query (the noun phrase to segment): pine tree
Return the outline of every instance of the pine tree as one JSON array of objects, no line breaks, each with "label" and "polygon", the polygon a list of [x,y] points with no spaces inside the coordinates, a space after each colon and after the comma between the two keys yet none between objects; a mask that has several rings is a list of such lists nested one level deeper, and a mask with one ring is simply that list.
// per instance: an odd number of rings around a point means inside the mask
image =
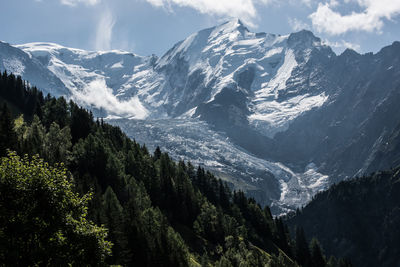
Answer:
[{"label": "pine tree", "polygon": [[117,197],[111,187],[108,187],[105,192],[103,196],[102,208],[101,213],[101,219],[102,223],[106,226],[109,231],[109,240],[113,242],[114,245],[112,249],[112,257],[107,262],[117,264],[122,264],[121,259],[123,258],[123,254],[127,244],[123,232],[123,209]]},{"label": "pine tree", "polygon": [[71,139],[70,130],[68,126],[67,126],[62,129],[61,130],[57,123],[53,122],[50,127],[48,132],[45,136],[44,143],[44,155],[47,161],[51,164],[58,163],[62,162],[66,160],[67,153],[72,146]]},{"label": "pine tree", "polygon": [[157,146],[154,152],[153,159],[154,157],[154,161],[155,161],[161,158],[161,151],[159,146]]},{"label": "pine tree", "polygon": [[44,142],[46,131],[39,118],[35,115],[30,127],[27,128],[24,137],[23,152],[32,155],[38,154],[39,155],[43,155],[44,147],[45,143]]},{"label": "pine tree", "polygon": [[326,261],[323,255],[323,253],[319,243],[317,239],[315,238],[313,238],[310,243],[311,261],[311,266],[314,267],[322,267],[326,266]]},{"label": "pine tree", "polygon": [[304,232],[303,228],[297,226],[296,231],[296,238],[295,242],[296,242],[295,250],[295,254],[296,260],[300,265],[305,266],[309,266],[310,262],[310,255],[309,248]]},{"label": "pine tree", "polygon": [[287,255],[291,255],[292,253],[291,248],[289,244],[289,235],[285,228],[284,224],[281,218],[276,218],[275,221],[277,239],[276,241],[279,246]]},{"label": "pine tree", "polygon": [[5,151],[8,149],[16,149],[17,143],[17,136],[14,130],[14,125],[11,114],[6,104],[4,104],[0,112],[0,156],[5,156],[7,152]]}]

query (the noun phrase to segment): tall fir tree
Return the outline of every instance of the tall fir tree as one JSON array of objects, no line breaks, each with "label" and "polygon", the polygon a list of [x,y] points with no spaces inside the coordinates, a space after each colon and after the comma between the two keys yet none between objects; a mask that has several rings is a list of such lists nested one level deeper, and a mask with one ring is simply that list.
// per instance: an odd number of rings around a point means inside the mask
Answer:
[{"label": "tall fir tree", "polygon": [[305,235],[303,228],[297,226],[296,231],[295,250],[295,254],[296,260],[300,265],[305,266],[309,266],[310,264],[310,253],[308,244]]},{"label": "tall fir tree", "polygon": [[0,156],[5,156],[7,153],[7,149],[11,149],[12,150],[16,149],[17,145],[17,136],[14,130],[14,125],[11,113],[6,104],[4,104],[0,112]]}]

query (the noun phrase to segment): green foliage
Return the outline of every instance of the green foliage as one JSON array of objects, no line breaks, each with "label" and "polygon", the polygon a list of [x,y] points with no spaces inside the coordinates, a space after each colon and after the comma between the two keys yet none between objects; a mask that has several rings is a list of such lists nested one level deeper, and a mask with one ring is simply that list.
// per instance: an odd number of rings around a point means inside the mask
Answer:
[{"label": "green foliage", "polygon": [[20,146],[23,153],[28,153],[26,154],[34,155],[38,154],[39,155],[44,156],[44,141],[46,133],[46,129],[45,128],[42,124],[39,118],[40,117],[34,116],[34,118],[30,126],[25,128],[25,132],[20,132],[21,136],[19,136],[19,140],[21,140],[21,144]]},{"label": "green foliage", "polygon": [[6,154],[6,150],[9,149],[15,149],[17,145],[17,138],[16,134],[14,130],[14,126],[11,114],[6,104],[5,103],[0,111],[0,156],[5,156]]},{"label": "green foliage", "polygon": [[299,266],[284,254],[285,253],[280,252],[276,255],[272,254],[272,255],[269,254],[257,247],[242,240],[237,239],[229,235],[226,239],[225,248],[223,253],[219,260],[216,262],[215,266],[232,266],[236,267],[245,266],[257,266],[280,267],[294,267]]},{"label": "green foliage", "polygon": [[38,91],[36,87],[30,87],[22,80],[20,76],[16,76],[12,74],[8,74],[5,70],[1,76],[0,74],[0,94],[2,98],[11,103],[23,113],[30,118],[36,113],[40,118],[42,113],[41,109],[44,101],[42,92]]},{"label": "green foliage", "polygon": [[47,163],[34,156],[30,161],[27,157],[21,158],[14,153],[9,153],[8,157],[1,160],[0,173],[0,262],[10,266],[16,264],[21,266],[44,265],[63,265],[67,264],[80,265],[90,264],[95,265],[101,263],[110,252],[111,243],[105,240],[107,235],[106,229],[97,226],[87,219],[87,204],[91,197],[89,193],[81,197],[73,191],[73,186],[66,170],[62,166],[56,167],[50,167]]},{"label": "green foliage", "polygon": [[69,120],[68,108],[66,100],[62,97],[58,98],[58,99],[48,96],[43,107],[43,116],[42,120],[45,127],[48,129],[52,123],[56,123],[57,124],[62,128],[66,126],[68,124]]},{"label": "green foliage", "polygon": [[158,145],[155,151],[154,150],[154,154],[153,156],[154,160],[159,160],[161,158],[161,154],[162,154],[159,146]]},{"label": "green foliage", "polygon": [[239,235],[236,231],[238,224],[235,219],[223,213],[221,209],[218,209],[207,201],[205,201],[202,206],[200,213],[197,218],[193,225],[193,227],[196,233],[204,237],[208,240],[216,244],[223,244],[226,236],[233,235]]},{"label": "green foliage", "polygon": [[125,224],[128,241],[128,245],[130,252],[126,261],[131,265],[140,266],[188,266],[189,256],[187,247],[181,237],[168,224],[167,220],[158,208],[152,208],[148,197],[143,187],[138,186],[133,180],[130,184],[130,198],[125,208]]},{"label": "green foliage", "polygon": [[49,129],[44,138],[44,156],[48,161],[51,164],[62,162],[67,156],[68,152],[72,146],[71,139],[70,129],[67,125],[63,128],[61,130],[59,126],[56,122],[52,122]]},{"label": "green foliage", "polygon": [[109,236],[109,238],[113,243],[112,257],[106,260],[110,263],[121,264],[121,259],[123,259],[124,247],[126,247],[126,239],[123,232],[123,209],[117,197],[111,187],[108,187],[104,194],[100,213],[101,219],[102,224],[107,225]]},{"label": "green foliage", "polygon": [[71,133],[72,137],[72,143],[75,144],[79,139],[87,137],[92,131],[95,126],[94,125],[93,118],[92,114],[88,112],[84,109],[79,107],[74,103],[71,100],[69,104],[70,117],[69,117]]}]

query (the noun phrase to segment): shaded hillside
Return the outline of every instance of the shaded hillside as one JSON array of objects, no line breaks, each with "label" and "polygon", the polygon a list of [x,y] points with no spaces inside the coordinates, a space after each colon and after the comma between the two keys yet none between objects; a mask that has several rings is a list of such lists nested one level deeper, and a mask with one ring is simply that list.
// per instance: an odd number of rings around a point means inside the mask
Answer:
[{"label": "shaded hillside", "polygon": [[400,178],[400,167],[389,171],[381,172],[365,177],[344,181],[332,186],[329,190],[318,194],[306,207],[286,221],[292,229],[297,225],[303,227],[308,235],[317,237],[320,241],[327,254],[331,254],[341,257],[347,257],[351,259],[355,266],[400,266]]},{"label": "shaded hillside", "polygon": [[351,50],[347,50],[342,54],[334,59],[321,77],[322,86],[331,90],[328,102],[317,111],[305,114],[293,122],[287,131],[277,134],[275,138],[277,144],[281,144],[280,148],[276,153],[281,161],[307,164],[311,161],[319,166],[319,171],[330,175],[332,182],[337,182],[345,178],[369,174],[374,171],[388,169],[399,164],[400,150],[396,149],[399,145],[399,131],[400,115],[398,103],[400,99],[400,42],[394,42],[393,44],[384,48],[376,54],[369,53],[361,55]]}]

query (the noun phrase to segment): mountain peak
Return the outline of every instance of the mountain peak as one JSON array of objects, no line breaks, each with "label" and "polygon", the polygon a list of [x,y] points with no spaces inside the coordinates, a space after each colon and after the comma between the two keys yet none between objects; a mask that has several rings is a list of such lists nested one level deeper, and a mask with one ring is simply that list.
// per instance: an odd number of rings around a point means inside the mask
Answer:
[{"label": "mountain peak", "polygon": [[229,23],[236,24],[242,26],[244,26],[243,22],[238,18],[233,18],[228,21],[226,22]]},{"label": "mountain peak", "polygon": [[239,18],[234,18],[216,27],[218,29],[223,29],[224,33],[225,32],[231,31],[229,32],[236,31],[245,32],[249,32],[249,30],[247,28]]},{"label": "mountain peak", "polygon": [[293,42],[298,41],[320,41],[320,38],[316,37],[311,31],[302,29],[304,30],[296,32],[290,34],[289,36],[289,40]]},{"label": "mountain peak", "polygon": [[315,36],[311,31],[307,30],[301,30],[301,31],[293,33],[290,34],[288,38],[288,44],[293,47],[297,47],[299,46],[304,47],[304,46],[308,47],[318,45],[316,46],[321,45],[321,39]]}]

